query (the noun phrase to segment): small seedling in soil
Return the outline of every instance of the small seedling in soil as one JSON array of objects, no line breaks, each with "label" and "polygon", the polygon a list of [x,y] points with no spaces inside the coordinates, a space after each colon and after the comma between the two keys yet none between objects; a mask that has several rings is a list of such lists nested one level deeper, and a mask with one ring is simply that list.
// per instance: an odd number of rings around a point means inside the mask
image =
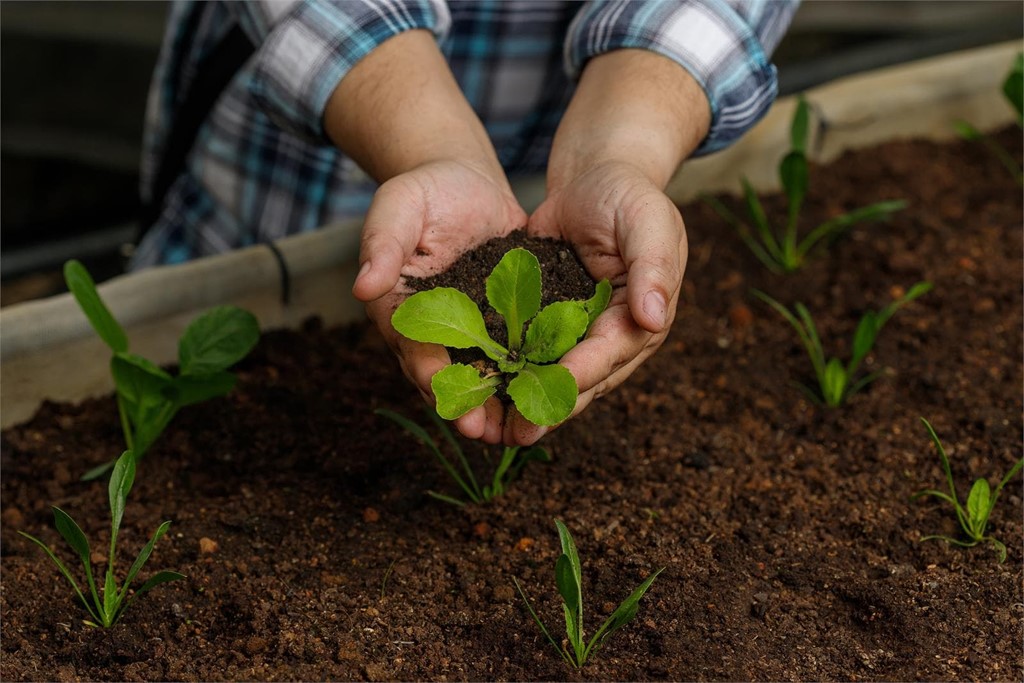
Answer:
[{"label": "small seedling in soil", "polygon": [[[1009,151],[966,121],[956,121],[954,126],[958,134],[966,140],[979,142],[994,155],[1007,170],[1019,183],[1024,184],[1024,173]],[[1017,114],[1017,125],[1024,127],[1024,53],[1019,53],[1002,85],[1002,92]]]},{"label": "small seedling in soil", "polygon": [[[207,311],[190,324],[179,341],[179,375],[174,377],[144,357],[129,352],[127,336],[100,297],[93,280],[84,266],[74,259],[64,265],[64,276],[68,287],[97,334],[112,349],[111,368],[127,448],[141,457],[161,434],[180,408],[228,393],[237,379],[227,369],[246,356],[259,340],[259,323],[251,313],[233,306],[220,306]],[[94,479],[109,470],[113,463],[107,463],[86,473],[83,479]]]},{"label": "small seedling in soil", "polygon": [[559,645],[539,618],[522,589],[517,579],[512,578],[530,614],[548,640],[570,666],[579,669],[583,667],[593,653],[600,649],[610,635],[630,622],[638,612],[638,603],[664,568],[659,569],[653,573],[622,602],[587,643],[584,638],[581,566],[575,543],[564,523],[556,519],[555,523],[559,534],[563,553],[557,560],[555,570],[556,584],[563,601],[563,608],[569,647]]},{"label": "small seedling in soil", "polygon": [[[443,420],[433,411],[426,411],[454,453],[459,465],[458,469],[427,432],[420,425],[390,410],[379,409],[374,412],[395,422],[427,447],[452,479],[463,490],[470,502],[478,504],[489,501],[504,493],[509,483],[515,479],[530,461],[551,462],[551,457],[547,450],[537,446],[526,448],[515,446],[504,447],[501,459],[491,478],[491,483],[480,486],[461,446]],[[428,495],[443,501],[463,507],[467,501],[433,491],[427,491]]]},{"label": "small seedling in soil", "polygon": [[943,446],[930,423],[923,416],[921,419],[938,451],[947,482],[949,493],[932,489],[922,490],[913,495],[913,499],[929,496],[934,496],[952,505],[961,528],[969,540],[965,541],[941,535],[932,535],[922,536],[921,540],[941,540],[951,544],[963,547],[972,547],[983,542],[991,543],[998,553],[1000,563],[1005,561],[1007,553],[1005,545],[994,537],[985,535],[990,515],[1004,486],[1024,467],[1024,458],[1018,460],[1000,482],[993,492],[986,479],[980,478],[975,481],[968,495],[966,506],[960,504],[954,483],[948,458]]},{"label": "small seedling in soil", "polygon": [[758,260],[773,273],[791,273],[801,269],[810,250],[824,240],[833,240],[856,223],[883,219],[907,206],[907,202],[900,200],[878,202],[835,217],[817,226],[801,238],[798,234],[800,214],[809,184],[809,172],[806,154],[808,134],[809,106],[801,95],[791,126],[791,150],[780,162],[779,173],[782,186],[788,201],[788,213],[784,231],[780,234],[773,228],[762,205],[749,181],[743,177],[742,183],[747,210],[755,227],[755,231],[720,201],[708,195],[702,197],[725,221],[731,225]]},{"label": "small seedling in soil", "polygon": [[114,573],[115,569],[116,543],[129,492],[134,482],[136,466],[135,457],[131,451],[126,451],[115,462],[108,487],[109,503],[112,518],[108,563],[101,597],[93,574],[90,545],[82,530],[72,518],[58,507],[53,507],[56,529],[80,558],[84,568],[88,590],[92,600],[91,604],[66,566],[44,542],[24,532],[18,532],[41,547],[68,581],[90,616],[84,623],[91,626],[109,627],[116,623],[131,603],[142,594],[163,583],[182,579],[185,575],[172,571],[164,570],[152,575],[134,594],[128,595],[132,583],[151,555],[158,539],[166,533],[170,525],[170,520],[161,524],[132,564],[122,586],[118,588]]},{"label": "small seedling in soil", "polygon": [[437,401],[437,413],[447,420],[455,419],[481,405],[502,385],[522,416],[534,424],[548,426],[557,424],[568,418],[576,404],[578,388],[571,372],[556,362],[578,343],[596,317],[607,307],[611,294],[611,285],[606,279],[598,283],[593,297],[586,301],[575,300],[555,302],[541,309],[541,275],[539,260],[528,250],[516,247],[505,254],[485,282],[488,304],[504,319],[508,335],[508,349],[488,336],[484,315],[468,295],[454,288],[438,287],[412,295],[397,308],[392,317],[393,328],[407,338],[420,342],[441,344],[456,349],[478,348],[495,365],[484,369],[461,363],[446,366],[432,377],[431,386]]},{"label": "small seedling in soil", "polygon": [[919,282],[911,287],[902,297],[890,303],[879,311],[867,311],[860,320],[852,340],[852,356],[845,365],[837,358],[826,358],[815,323],[806,307],[798,302],[794,307],[796,314],[768,295],[758,290],[753,290],[753,294],[769,305],[785,319],[796,331],[810,358],[818,385],[817,392],[803,384],[798,384],[812,402],[833,407],[839,407],[851,396],[877,378],[881,372],[872,373],[855,381],[856,374],[862,362],[873,347],[879,332],[897,310],[931,290],[933,286],[928,282]]}]

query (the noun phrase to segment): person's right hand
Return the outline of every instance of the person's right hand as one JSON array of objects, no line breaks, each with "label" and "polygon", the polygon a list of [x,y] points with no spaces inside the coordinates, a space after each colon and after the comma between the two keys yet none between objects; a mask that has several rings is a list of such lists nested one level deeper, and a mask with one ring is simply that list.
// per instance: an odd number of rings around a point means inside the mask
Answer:
[{"label": "person's right hand", "polygon": [[[451,362],[444,346],[414,342],[399,335],[390,324],[394,309],[412,292],[402,284],[401,276],[426,277],[443,271],[463,252],[492,238],[504,235],[525,225],[527,218],[503,177],[496,181],[486,168],[478,168],[465,162],[444,160],[432,162],[396,176],[381,185],[373,200],[364,225],[360,255],[360,270],[353,289],[354,296],[366,303],[367,312],[397,355],[405,373],[430,405],[435,405],[430,383],[432,376]],[[496,443],[501,442],[506,408],[493,395],[486,403],[455,420],[456,427],[466,437]]]}]

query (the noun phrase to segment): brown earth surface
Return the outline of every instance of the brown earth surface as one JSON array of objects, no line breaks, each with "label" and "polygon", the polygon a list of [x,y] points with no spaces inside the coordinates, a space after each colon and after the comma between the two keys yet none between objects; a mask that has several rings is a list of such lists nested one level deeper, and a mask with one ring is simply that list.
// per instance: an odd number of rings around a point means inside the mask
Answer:
[{"label": "brown earth surface", "polygon": [[[109,631],[87,627],[66,583],[38,548],[14,532],[24,530],[46,540],[68,562],[72,557],[52,526],[51,504],[76,518],[102,555],[110,530],[104,483],[80,483],[80,473],[121,453],[121,434],[112,397],[70,405],[45,404],[32,421],[2,433],[1,679],[8,680],[428,679],[433,680],[1022,680],[1022,491],[1019,477],[1007,487],[993,514],[991,533],[1006,542],[1010,557],[1000,565],[989,545],[962,550],[920,536],[956,532],[953,513],[937,501],[911,501],[913,491],[944,485],[939,459],[918,419],[927,416],[946,445],[962,497],[975,476],[995,483],[1022,453],[1022,190],[980,144],[906,141],[850,154],[813,172],[803,229],[840,212],[882,199],[907,198],[911,205],[884,224],[859,225],[795,276],[770,276],[704,204],[684,206],[692,250],[678,316],[665,346],[622,386],[544,440],[555,461],[529,466],[506,494],[488,505],[458,509],[423,495],[427,488],[455,493],[424,448],[372,411],[383,407],[423,419],[419,400],[376,332],[367,325],[270,333],[238,368],[239,385],[228,397],[183,410],[140,464],[119,541],[121,571],[161,521],[174,521],[142,575],[167,567],[188,576],[145,595]],[[839,411],[814,407],[791,385],[811,368],[791,328],[748,294],[751,286],[811,308],[827,349],[844,358],[859,315],[923,278],[936,289],[899,312],[882,332],[866,369],[888,371]],[[569,670],[533,624],[511,583],[517,577],[551,630],[560,635],[561,612],[553,577],[559,546],[552,519],[564,519],[580,546],[588,633],[648,572],[665,565],[632,623],[615,635],[580,673]],[[1021,160],[1022,136],[1014,129],[997,138]],[[777,220],[785,214],[781,198],[765,200]],[[483,448],[466,446],[478,461]]]}]

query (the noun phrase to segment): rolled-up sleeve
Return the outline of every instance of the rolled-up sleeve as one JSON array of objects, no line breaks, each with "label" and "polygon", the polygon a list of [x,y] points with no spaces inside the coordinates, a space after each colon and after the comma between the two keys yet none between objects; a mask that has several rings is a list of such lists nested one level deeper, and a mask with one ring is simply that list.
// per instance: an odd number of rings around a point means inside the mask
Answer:
[{"label": "rolled-up sleeve", "polygon": [[570,77],[577,78],[590,58],[616,49],[633,48],[652,50],[677,62],[690,72],[706,93],[711,109],[711,123],[709,133],[695,152],[695,157],[726,148],[764,116],[777,95],[777,71],[767,58],[781,39],[798,5],[798,0],[654,0],[643,2],[632,0],[615,0],[608,2],[593,0],[580,9],[569,28],[565,44],[565,66]]},{"label": "rolled-up sleeve", "polygon": [[447,33],[452,22],[446,3],[442,0],[296,0],[289,2],[273,0],[268,2],[231,3],[242,28],[256,44],[249,87],[258,104],[277,125],[303,138],[326,140],[323,124],[323,114],[329,97],[337,85],[358,62],[384,41],[405,31],[416,29],[430,30],[440,41]]}]

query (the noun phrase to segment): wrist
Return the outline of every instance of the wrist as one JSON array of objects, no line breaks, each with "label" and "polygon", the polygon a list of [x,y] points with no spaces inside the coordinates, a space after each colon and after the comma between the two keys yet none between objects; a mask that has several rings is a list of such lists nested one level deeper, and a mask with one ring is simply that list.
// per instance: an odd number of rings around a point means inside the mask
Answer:
[{"label": "wrist", "polygon": [[664,56],[646,50],[624,49],[607,53],[591,59],[584,70],[577,90],[555,136],[548,171],[548,192],[556,191],[589,170],[610,163],[621,163],[634,167],[659,188],[664,188],[683,160],[693,152],[707,134],[710,123],[710,106],[702,88],[686,69]]},{"label": "wrist", "polygon": [[423,30],[411,30],[388,39],[372,51],[339,82],[328,100],[324,115],[324,126],[329,138],[377,181],[382,182],[402,173],[437,161],[458,161],[496,180],[504,180],[504,174],[485,129],[460,90],[431,34]]}]

